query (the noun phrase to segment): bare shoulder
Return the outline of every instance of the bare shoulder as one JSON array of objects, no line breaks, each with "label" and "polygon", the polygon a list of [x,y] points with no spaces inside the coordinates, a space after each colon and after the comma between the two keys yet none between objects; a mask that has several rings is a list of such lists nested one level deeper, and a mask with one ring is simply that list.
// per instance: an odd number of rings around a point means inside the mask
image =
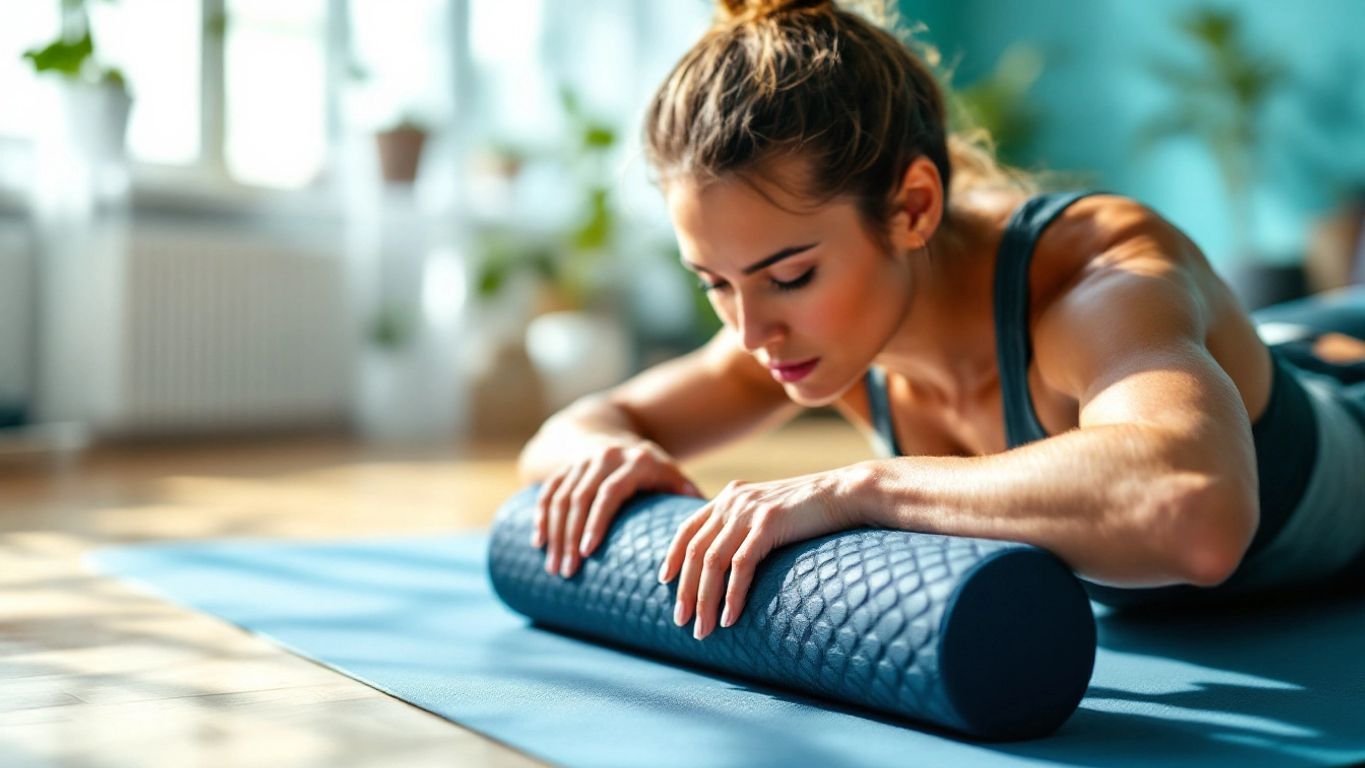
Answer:
[{"label": "bare shoulder", "polygon": [[1208,266],[1197,246],[1173,224],[1144,204],[1127,197],[1116,195],[1093,195],[1081,199],[1069,206],[1045,232],[1039,242],[1036,258],[1074,276],[1124,266],[1132,268],[1140,262],[1154,268],[1160,263],[1176,269]]},{"label": "bare shoulder", "polygon": [[1054,373],[1075,371],[1075,361],[1086,345],[1097,345],[1088,352],[1103,358],[1125,353],[1122,347],[1104,348],[1107,340],[1156,345],[1180,342],[1202,343],[1219,305],[1221,285],[1196,246],[1180,230],[1151,209],[1132,199],[1113,195],[1096,195],[1075,202],[1046,230],[1035,251],[1033,312],[1035,352],[1041,373],[1051,383],[1074,393],[1078,384]]},{"label": "bare shoulder", "polygon": [[1099,195],[1078,200],[1046,231],[1035,254],[1033,336],[1038,373],[1051,388],[1075,396],[1095,382],[1135,364],[1156,364],[1162,357],[1211,360],[1235,384],[1248,414],[1259,415],[1268,398],[1270,382],[1269,357],[1247,313],[1195,244],[1173,224],[1143,204],[1121,196]]},{"label": "bare shoulder", "polygon": [[791,401],[782,386],[750,355],[740,349],[726,329],[721,329],[712,339],[694,351],[645,370],[606,393],[607,400],[627,414],[639,434],[657,443],[676,458],[685,459],[739,438],[756,430],[775,427],[802,411],[801,406]]}]

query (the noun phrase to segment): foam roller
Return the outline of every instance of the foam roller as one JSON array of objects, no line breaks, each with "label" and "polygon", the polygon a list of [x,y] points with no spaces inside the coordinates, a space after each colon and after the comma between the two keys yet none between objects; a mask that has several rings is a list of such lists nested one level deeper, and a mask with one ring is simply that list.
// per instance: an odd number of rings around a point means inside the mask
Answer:
[{"label": "foam roller", "polygon": [[489,575],[495,592],[509,607],[540,625],[654,656],[874,711],[916,725],[936,727],[986,741],[1036,738],[1053,732],[1075,711],[1087,688],[1096,654],[1096,626],[1088,600],[1076,576],[1052,553],[1026,544],[880,529],[848,530],[778,548],[758,565],[743,613],[732,627],[718,628],[700,642],[671,621],[678,579],[661,585],[656,577],[676,529],[705,502],[694,497],[660,494],[638,495],[622,506],[600,546],[569,580],[544,572],[544,551],[530,545],[538,486],[515,495],[498,511],[490,537]]}]

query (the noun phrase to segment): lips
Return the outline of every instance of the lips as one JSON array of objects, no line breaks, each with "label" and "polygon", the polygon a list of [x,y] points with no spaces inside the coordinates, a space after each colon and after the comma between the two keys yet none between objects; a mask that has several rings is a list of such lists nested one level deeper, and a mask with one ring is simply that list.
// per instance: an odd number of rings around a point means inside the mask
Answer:
[{"label": "lips", "polygon": [[784,383],[789,383],[797,381],[807,376],[818,364],[820,358],[813,358],[808,360],[794,363],[786,363],[770,364],[770,369],[774,378]]}]

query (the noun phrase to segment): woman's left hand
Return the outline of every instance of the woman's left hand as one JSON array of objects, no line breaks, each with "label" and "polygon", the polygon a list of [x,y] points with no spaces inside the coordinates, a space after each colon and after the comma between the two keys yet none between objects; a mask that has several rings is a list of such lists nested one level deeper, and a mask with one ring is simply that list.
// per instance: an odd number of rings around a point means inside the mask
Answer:
[{"label": "woman's left hand", "polygon": [[730,573],[720,623],[724,628],[733,625],[742,611],[757,564],[776,547],[861,525],[846,473],[840,469],[792,478],[758,483],[734,481],[681,524],[667,552],[658,578],[665,584],[681,571],[674,617],[675,624],[683,627],[695,612],[694,638],[701,640],[714,630],[727,569]]}]

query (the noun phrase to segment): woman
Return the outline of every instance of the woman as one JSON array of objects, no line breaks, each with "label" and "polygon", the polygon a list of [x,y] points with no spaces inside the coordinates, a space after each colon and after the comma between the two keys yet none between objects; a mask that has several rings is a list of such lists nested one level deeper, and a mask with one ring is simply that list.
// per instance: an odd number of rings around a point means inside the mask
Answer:
[{"label": "woman", "polygon": [[[1035,195],[1027,182],[1000,169],[986,153],[945,133],[943,97],[928,69],[904,44],[874,24],[827,1],[724,1],[716,24],[677,66],[656,94],[646,117],[644,144],[669,206],[685,266],[699,276],[724,327],[705,347],[576,403],[547,420],[520,457],[523,479],[542,482],[533,545],[546,548],[546,570],[568,577],[594,552],[621,503],[640,490],[700,495],[678,463],[753,430],[775,426],[805,407],[832,406],[884,445],[883,457],[826,472],[768,482],[732,482],[679,527],[659,579],[679,578],[675,619],[699,639],[739,618],[756,565],[777,546],[843,529],[872,526],[1030,542],[1056,553],[1101,595],[1139,588],[1257,587],[1299,582],[1337,574],[1365,551],[1360,469],[1365,466],[1365,395],[1351,402],[1342,383],[1301,372],[1267,350],[1252,323],[1191,241],[1152,211],[1116,195]],[[1329,339],[1339,357],[1364,356],[1365,344],[1336,334]]]}]

